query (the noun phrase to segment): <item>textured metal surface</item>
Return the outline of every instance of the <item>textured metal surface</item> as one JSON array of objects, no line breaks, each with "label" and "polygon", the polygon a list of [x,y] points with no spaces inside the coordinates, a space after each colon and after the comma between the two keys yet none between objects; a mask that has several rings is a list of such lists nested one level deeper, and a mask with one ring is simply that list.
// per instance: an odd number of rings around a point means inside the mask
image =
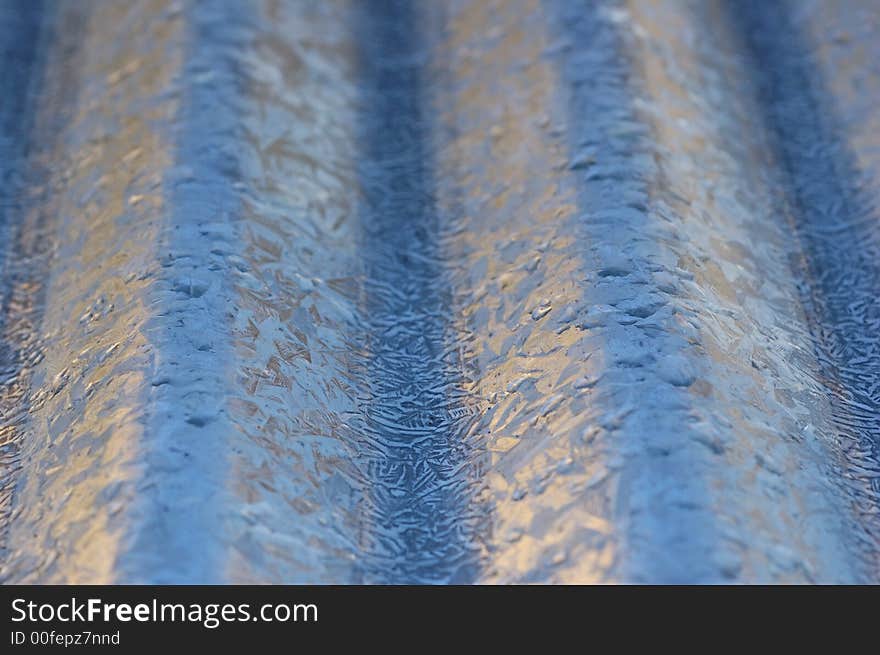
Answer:
[{"label": "textured metal surface", "polygon": [[7,582],[880,582],[880,126],[880,10],[869,0],[784,2],[499,0],[401,1],[234,0],[41,3],[22,0],[0,5],[0,144],[2,263],[0,287],[0,580]]}]

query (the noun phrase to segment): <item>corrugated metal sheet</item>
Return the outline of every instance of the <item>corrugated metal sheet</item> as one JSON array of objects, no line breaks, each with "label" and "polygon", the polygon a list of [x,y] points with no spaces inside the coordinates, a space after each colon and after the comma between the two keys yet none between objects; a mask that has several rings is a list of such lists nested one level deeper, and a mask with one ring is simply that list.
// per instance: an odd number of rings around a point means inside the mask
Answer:
[{"label": "corrugated metal sheet", "polygon": [[7,582],[867,582],[880,580],[880,99],[880,12],[875,2],[468,0],[409,2],[390,0],[19,2],[0,5],[0,159],[3,241],[0,292],[0,579]]}]

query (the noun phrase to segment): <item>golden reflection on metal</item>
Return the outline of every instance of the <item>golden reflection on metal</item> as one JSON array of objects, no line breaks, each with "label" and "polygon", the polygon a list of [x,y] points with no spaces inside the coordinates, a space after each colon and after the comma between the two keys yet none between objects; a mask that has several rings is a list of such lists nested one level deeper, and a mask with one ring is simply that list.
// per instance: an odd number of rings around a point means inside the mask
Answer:
[{"label": "golden reflection on metal", "polygon": [[[480,372],[478,393],[484,400],[485,417],[478,428],[491,457],[486,469],[493,537],[483,582],[511,582],[537,570],[548,570],[546,579],[561,582],[608,582],[616,551],[610,518],[598,509],[603,503],[586,501],[585,496],[605,493],[609,481],[601,452],[576,452],[575,442],[590,417],[572,414],[564,398],[577,378],[587,378],[596,370],[583,346],[584,333],[574,328],[559,330],[541,321],[548,312],[558,315],[583,297],[579,275],[585,264],[578,254],[577,233],[558,227],[570,223],[576,211],[572,180],[565,174],[569,145],[554,137],[551,126],[565,120],[559,108],[564,99],[556,67],[546,57],[548,21],[541,2],[530,0],[523,2],[485,2],[451,3],[448,36],[433,66],[452,76],[440,118],[455,141],[439,155],[440,179],[456,180],[461,187],[439,195],[441,199],[458,199],[446,212],[464,211],[468,227],[451,246],[450,261],[463,260],[461,269],[483,273],[460,279],[461,319],[475,337],[473,344]],[[524,394],[528,385],[535,385],[546,406],[536,406]]]},{"label": "golden reflection on metal", "polygon": [[[49,173],[46,208],[29,216],[21,233],[48,235],[56,245],[43,302],[41,362],[31,378],[29,417],[20,423],[24,471],[17,497],[18,515],[10,528],[9,549],[28,559],[6,573],[19,582],[34,580],[70,583],[112,583],[123,536],[131,519],[125,515],[137,494],[143,448],[145,395],[149,392],[150,342],[143,328],[152,315],[148,300],[151,273],[158,267],[164,208],[160,175],[173,163],[168,143],[155,125],[174,118],[177,104],[173,97],[155,100],[168,91],[181,67],[181,19],[164,17],[165,0],[155,0],[134,8],[124,2],[97,7],[64,4],[56,26],[60,35],[47,70],[52,71],[44,97],[65,99],[79,83],[69,116],[45,156]],[[60,119],[59,106],[50,103],[40,108],[36,129],[50,134]],[[149,17],[147,22],[129,26],[127,38],[112,38],[112,46],[88,47],[107,40],[132,15]],[[70,38],[80,41],[74,61],[69,60]],[[67,39],[62,31],[82,21],[82,33],[71,29]],[[84,141],[70,142],[71,134],[88,135]],[[49,218],[46,231],[33,222]],[[132,107],[143,102],[145,109],[135,112]]]}]

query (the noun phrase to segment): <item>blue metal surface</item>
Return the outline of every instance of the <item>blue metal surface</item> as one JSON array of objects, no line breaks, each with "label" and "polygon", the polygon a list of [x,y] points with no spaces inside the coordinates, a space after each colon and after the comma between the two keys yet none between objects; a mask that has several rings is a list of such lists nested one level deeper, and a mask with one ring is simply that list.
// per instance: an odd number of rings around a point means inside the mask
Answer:
[{"label": "blue metal surface", "polygon": [[880,12],[871,1],[825,2],[453,0],[449,2],[257,0],[36,3],[20,1],[0,5],[0,193],[2,197],[0,308],[0,581],[142,583],[877,582],[880,577],[880,136]]}]

